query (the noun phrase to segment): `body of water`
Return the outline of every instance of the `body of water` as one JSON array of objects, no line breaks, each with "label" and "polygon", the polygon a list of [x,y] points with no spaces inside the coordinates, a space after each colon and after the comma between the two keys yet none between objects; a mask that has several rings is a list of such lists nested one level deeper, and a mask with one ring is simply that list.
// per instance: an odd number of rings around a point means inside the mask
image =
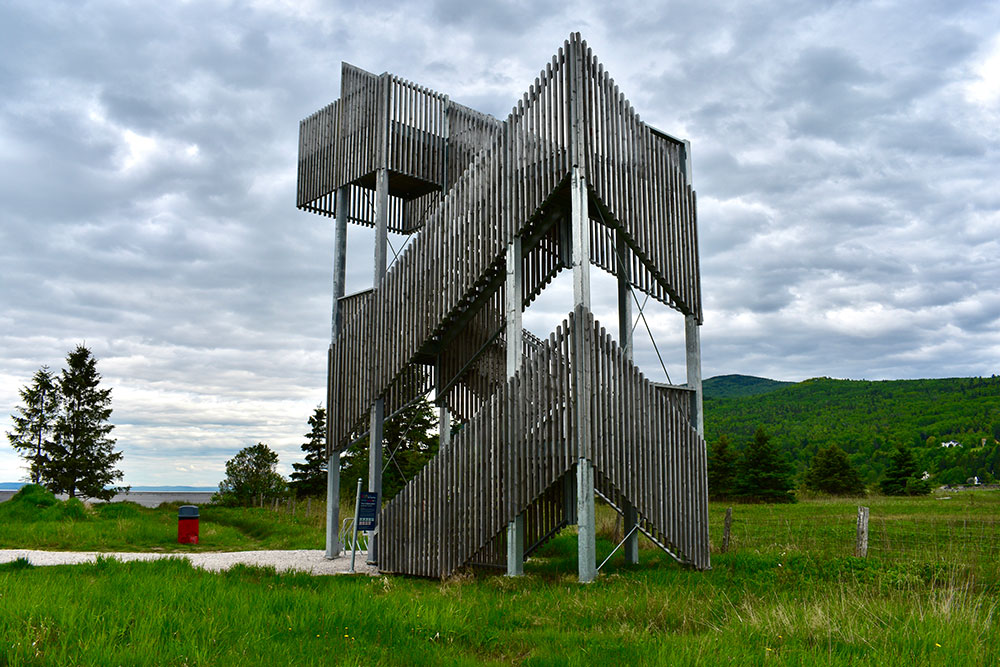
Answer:
[{"label": "body of water", "polygon": [[[146,507],[156,507],[163,502],[179,502],[197,505],[208,504],[214,492],[186,491],[169,492],[165,491],[136,491],[123,494],[119,494],[113,497],[109,502],[121,502],[126,501],[133,502]],[[16,490],[0,490],[0,502],[8,500],[16,494]],[[63,501],[68,497],[64,493],[56,496]],[[104,502],[99,500],[89,499],[88,502]]]}]

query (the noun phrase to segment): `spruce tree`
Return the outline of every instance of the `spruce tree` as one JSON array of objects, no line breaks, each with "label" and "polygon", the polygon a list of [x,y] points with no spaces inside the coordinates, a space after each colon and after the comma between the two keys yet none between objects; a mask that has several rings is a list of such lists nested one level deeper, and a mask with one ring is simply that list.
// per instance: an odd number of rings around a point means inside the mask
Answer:
[{"label": "spruce tree", "polygon": [[794,497],[789,493],[793,486],[791,480],[791,468],[779,451],[770,441],[770,437],[764,431],[762,427],[758,427],[753,440],[744,451],[738,468],[737,491],[740,497],[749,500],[768,502],[794,502]]},{"label": "spruce tree", "polygon": [[851,465],[845,452],[839,446],[832,445],[828,448],[820,450],[813,456],[804,480],[805,487],[812,490],[833,495],[857,496],[864,495],[865,491],[864,485],[856,469]]},{"label": "spruce tree", "polygon": [[305,463],[292,463],[293,470],[289,486],[299,496],[322,496],[326,493],[328,460],[326,449],[326,410],[322,407],[316,407],[312,416],[307,420],[311,430],[306,434],[307,441],[300,446],[305,453]]},{"label": "spruce tree", "polygon": [[60,406],[60,398],[55,379],[47,366],[43,366],[33,376],[31,384],[19,390],[23,404],[17,408],[18,414],[12,415],[15,430],[6,433],[10,443],[29,464],[30,481],[35,484],[40,484],[42,471],[48,458],[48,452],[51,447],[56,416]]},{"label": "spruce tree", "polygon": [[917,465],[911,450],[903,445],[899,445],[892,457],[882,479],[879,483],[881,491],[886,495],[898,496],[905,495],[925,495],[930,492],[930,485],[919,477]]},{"label": "spruce tree", "polygon": [[728,437],[724,434],[719,437],[715,444],[711,446],[707,462],[708,468],[708,488],[710,497],[714,499],[727,497],[733,495],[737,472],[738,453],[731,447]]},{"label": "spruce tree", "polygon": [[[399,412],[391,419],[385,422],[383,434],[383,500],[387,501],[394,497],[426,464],[438,452],[439,436],[433,430],[437,423],[432,404],[425,398],[421,398]],[[358,478],[363,479],[363,488],[367,489],[369,452],[368,441],[367,436],[347,449],[341,460],[341,496],[354,498]]]},{"label": "spruce tree", "polygon": [[63,369],[58,381],[61,406],[54,423],[54,436],[40,470],[41,481],[54,493],[65,493],[71,497],[97,498],[107,500],[118,493],[127,491],[129,487],[109,487],[110,483],[123,479],[123,472],[114,468],[124,454],[114,451],[115,439],[108,437],[114,427],[108,420],[111,414],[111,389],[99,389],[101,377],[96,368],[96,360],[86,346],[80,345],[67,355],[67,368]]}]

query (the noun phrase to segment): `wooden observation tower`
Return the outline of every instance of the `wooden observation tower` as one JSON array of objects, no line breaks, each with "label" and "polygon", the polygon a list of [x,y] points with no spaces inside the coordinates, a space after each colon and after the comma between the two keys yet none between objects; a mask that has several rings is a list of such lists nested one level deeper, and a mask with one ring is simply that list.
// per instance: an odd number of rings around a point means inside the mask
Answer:
[{"label": "wooden observation tower", "polygon": [[[383,422],[431,390],[441,413],[442,448],[433,460],[383,510],[368,556],[382,571],[443,578],[464,565],[495,565],[519,575],[525,558],[565,526],[579,526],[579,580],[596,577],[594,503],[598,494],[625,517],[627,559],[638,561],[637,532],[642,532],[678,561],[700,569],[709,568],[706,449],[703,437],[699,331],[702,315],[694,190],[690,187],[690,145],[645,125],[580,36],[574,33],[544,68],[504,122],[454,102],[449,97],[386,73],[377,75],[343,64],[340,99],[300,122],[297,207],[335,218],[334,295],[328,388],[330,499],[339,496],[339,452],[364,434],[381,444]],[[686,321],[687,385],[677,386],[649,382],[632,361],[632,293],[642,293],[680,312]],[[543,341],[522,330],[522,312],[562,269],[572,270],[574,303],[564,322]],[[373,289],[344,296],[347,223],[376,228]],[[591,314],[590,273],[592,263],[618,277],[619,321],[612,336]],[[387,230],[415,236],[391,266],[386,266]],[[370,490],[381,491],[382,446],[371,450]],[[327,521],[327,557],[338,554],[336,500]],[[451,423],[463,425],[452,437]]]}]

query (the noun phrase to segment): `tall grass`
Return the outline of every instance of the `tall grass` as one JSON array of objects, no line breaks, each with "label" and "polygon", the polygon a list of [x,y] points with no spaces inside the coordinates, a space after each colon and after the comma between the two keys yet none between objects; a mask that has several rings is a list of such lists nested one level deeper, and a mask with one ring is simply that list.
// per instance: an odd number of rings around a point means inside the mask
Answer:
[{"label": "tall grass", "polygon": [[443,582],[404,578],[316,577],[241,566],[220,575],[192,569],[186,562],[119,563],[108,559],[91,565],[33,568],[16,565],[0,566],[0,644],[6,664],[287,664],[482,664],[763,664],[773,661],[785,664],[984,665],[996,662],[989,645],[1000,632],[996,597],[959,580],[928,578],[922,570],[848,558],[826,562],[798,555],[787,558],[749,554],[718,555],[712,572],[686,571],[655,556],[637,570],[613,570],[588,587],[575,583],[572,572],[547,568],[547,559],[561,559],[576,548],[570,535],[557,540],[549,557],[528,563],[527,576],[517,579],[466,574]]},{"label": "tall grass", "polygon": [[[242,566],[220,574],[198,570],[179,560],[123,564],[109,559],[88,565],[35,568],[21,562],[0,566],[0,664],[511,664],[679,664],[990,665],[999,662],[993,645],[1000,634],[1000,580],[996,567],[972,566],[962,540],[985,542],[982,535],[960,535],[957,526],[989,526],[1000,513],[1000,494],[977,494],[945,500],[868,498],[873,526],[880,519],[900,531],[894,539],[908,548],[878,547],[874,529],[869,559],[852,558],[857,500],[809,500],[794,506],[739,505],[734,508],[734,537],[730,553],[712,553],[713,569],[705,573],[683,569],[646,542],[639,567],[626,565],[619,553],[609,561],[594,584],[576,584],[576,536],[566,530],[526,564],[526,577],[515,579],[469,571],[442,582],[401,577],[317,577]],[[320,549],[324,514],[308,517],[265,510],[224,510],[202,509],[202,530],[212,522],[253,546],[308,538]],[[160,516],[176,539],[176,507],[153,510],[124,506],[88,509],[88,517],[51,520],[72,525],[67,541],[84,534],[78,528]],[[606,556],[617,542],[614,514],[599,507],[597,555]],[[713,539],[718,539],[725,504],[712,504],[710,515]],[[20,534],[33,531],[25,522]]]}]

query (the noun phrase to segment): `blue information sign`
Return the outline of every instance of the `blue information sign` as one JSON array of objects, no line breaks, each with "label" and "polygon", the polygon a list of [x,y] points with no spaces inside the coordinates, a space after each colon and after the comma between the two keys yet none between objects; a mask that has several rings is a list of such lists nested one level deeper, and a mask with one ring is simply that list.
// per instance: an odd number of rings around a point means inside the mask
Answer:
[{"label": "blue information sign", "polygon": [[357,529],[361,531],[369,531],[374,529],[377,523],[378,507],[378,494],[374,492],[367,492],[363,491],[360,493],[357,523]]}]

